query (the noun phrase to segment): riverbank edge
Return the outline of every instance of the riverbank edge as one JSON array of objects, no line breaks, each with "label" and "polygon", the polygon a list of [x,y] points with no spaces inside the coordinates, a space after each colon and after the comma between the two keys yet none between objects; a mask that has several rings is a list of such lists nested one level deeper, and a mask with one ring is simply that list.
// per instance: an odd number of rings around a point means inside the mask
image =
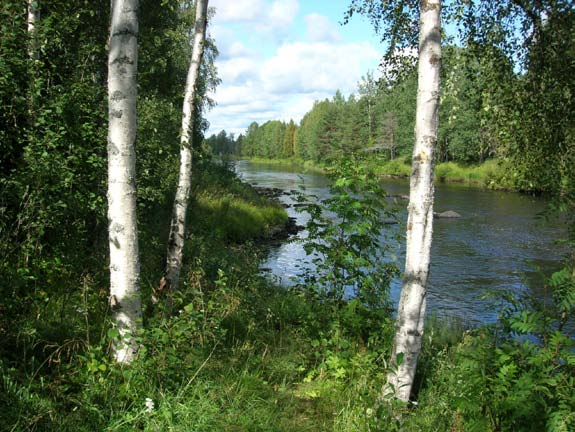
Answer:
[{"label": "riverbank edge", "polygon": [[233,193],[223,192],[219,194],[209,193],[200,194],[196,199],[195,211],[199,217],[209,221],[206,225],[210,225],[213,232],[219,232],[222,237],[234,243],[243,243],[247,241],[262,242],[287,239],[296,230],[294,218],[289,218],[285,207],[280,201],[264,191],[242,182],[242,187],[237,187]]},{"label": "riverbank edge", "polygon": [[[506,176],[507,169],[505,160],[490,159],[480,164],[468,164],[456,162],[443,162],[435,165],[435,183],[454,183],[463,184],[475,188],[499,191],[518,192]],[[382,163],[378,161],[369,162],[368,165],[375,173],[383,178],[408,179],[411,171],[411,163],[409,157],[402,157]],[[324,173],[329,170],[329,165],[291,158],[285,159],[271,159],[256,157],[242,157],[237,160],[247,160],[255,164],[263,164],[283,166],[288,166],[293,169],[300,169],[305,172],[317,172]]]}]

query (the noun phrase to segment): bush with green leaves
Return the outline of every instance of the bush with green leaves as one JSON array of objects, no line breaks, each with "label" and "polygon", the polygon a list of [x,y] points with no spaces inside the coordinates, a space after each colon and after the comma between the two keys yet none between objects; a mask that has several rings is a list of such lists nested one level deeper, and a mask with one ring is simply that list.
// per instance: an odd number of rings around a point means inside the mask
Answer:
[{"label": "bush with green leaves", "polygon": [[572,326],[575,286],[571,268],[554,273],[548,281],[549,288],[554,289],[553,303],[546,303],[527,295],[519,296],[506,293],[503,297],[503,306],[497,323],[466,332],[461,342],[449,348],[438,349],[426,363],[426,376],[419,396],[419,406],[406,421],[406,430],[541,431],[567,432],[575,429],[575,338],[567,331],[569,319]]},{"label": "bush with green leaves", "polygon": [[353,373],[354,363],[365,356],[360,351],[367,346],[372,351],[366,357],[381,362],[390,346],[392,338],[392,330],[389,290],[391,281],[398,273],[398,267],[388,254],[397,240],[397,234],[388,222],[396,222],[396,212],[389,207],[384,190],[377,176],[365,169],[358,157],[352,155],[335,163],[328,173],[331,180],[330,196],[317,202],[317,197],[299,192],[296,197],[300,204],[297,210],[309,213],[309,219],[305,226],[307,235],[301,240],[313,267],[305,266],[300,282],[293,289],[305,297],[313,306],[313,314],[307,318],[307,329],[314,348],[315,366],[309,370],[308,379],[313,379],[325,373],[337,379],[348,379]]},{"label": "bush with green leaves", "polygon": [[328,176],[332,182],[329,189],[330,197],[318,201],[316,196],[301,193],[296,197],[299,202],[298,210],[308,213],[310,217],[306,225],[307,236],[301,240],[308,256],[313,264],[313,268],[307,270],[303,275],[303,284],[299,287],[322,300],[337,303],[349,298],[357,298],[365,306],[372,309],[381,309],[389,306],[389,288],[391,281],[398,273],[398,266],[387,256],[397,243],[397,234],[389,225],[397,222],[397,214],[389,206],[385,192],[378,177],[364,167],[357,156],[350,156],[339,161],[328,170]]}]

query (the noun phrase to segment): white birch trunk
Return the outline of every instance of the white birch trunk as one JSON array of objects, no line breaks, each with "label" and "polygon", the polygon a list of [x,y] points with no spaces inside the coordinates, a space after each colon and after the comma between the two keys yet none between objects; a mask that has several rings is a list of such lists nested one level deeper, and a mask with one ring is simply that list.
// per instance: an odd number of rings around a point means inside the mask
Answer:
[{"label": "white birch trunk", "polygon": [[28,122],[31,127],[35,124],[35,99],[37,81],[36,80],[39,65],[40,53],[37,33],[38,33],[37,27],[40,20],[40,15],[39,0],[27,0],[27,25],[28,39],[27,52],[29,60],[28,69],[29,88],[28,95]]},{"label": "white birch trunk", "polygon": [[434,188],[433,183],[434,151],[437,139],[440,86],[441,51],[440,18],[441,0],[420,0],[419,62],[418,67],[418,89],[415,134],[416,140],[413,153],[412,171],[410,181],[410,193],[405,271],[397,318],[393,352],[391,362],[391,371],[388,375],[388,385],[384,391],[388,395],[391,391],[401,401],[408,401],[412,387],[423,336],[426,302],[426,289],[430,263],[430,253],[432,240]]},{"label": "white birch trunk", "polygon": [[29,38],[28,51],[28,55],[31,60],[38,60],[39,58],[38,39],[36,34],[37,32],[36,27],[40,19],[40,12],[39,7],[38,0],[27,0],[27,29]]},{"label": "white birch trunk", "polygon": [[191,186],[192,168],[192,132],[194,118],[196,90],[200,66],[203,55],[207,23],[207,16],[208,0],[197,0],[196,5],[195,30],[192,55],[187,77],[182,117],[180,152],[180,164],[178,184],[173,207],[167,253],[166,268],[158,291],[153,298],[153,302],[157,303],[161,294],[165,291],[168,295],[177,289],[182,262],[186,228],[186,220]]},{"label": "white birch trunk", "polygon": [[138,58],[137,45],[139,0],[112,0],[111,20],[108,65],[108,93],[109,115],[108,150],[108,207],[110,262],[110,302],[114,320],[120,335],[113,347],[113,355],[118,363],[130,363],[136,356],[138,349],[136,337],[142,325],[141,302],[139,284],[139,259],[136,210],[136,178],[135,161],[137,78],[137,62]]}]

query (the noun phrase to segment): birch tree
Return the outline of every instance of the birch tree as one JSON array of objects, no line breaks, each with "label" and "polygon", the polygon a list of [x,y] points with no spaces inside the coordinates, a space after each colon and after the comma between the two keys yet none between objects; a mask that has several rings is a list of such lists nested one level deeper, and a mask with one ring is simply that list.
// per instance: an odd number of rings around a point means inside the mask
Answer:
[{"label": "birch tree", "polygon": [[196,11],[194,37],[192,55],[187,77],[182,116],[180,151],[180,164],[178,185],[173,206],[167,252],[166,268],[158,290],[153,298],[153,302],[157,303],[162,293],[169,294],[177,289],[182,263],[186,229],[186,220],[191,186],[193,145],[193,137],[192,130],[195,112],[195,106],[196,90],[201,62],[204,50],[207,22],[207,16],[208,0],[196,0]]},{"label": "birch tree", "polygon": [[118,363],[129,363],[133,361],[138,351],[138,343],[136,337],[142,326],[141,302],[139,283],[139,258],[136,213],[136,182],[135,159],[137,81],[138,43],[137,45],[139,0],[112,0],[108,63],[108,100],[109,114],[108,149],[108,208],[110,263],[110,305],[113,312],[113,318],[119,334],[113,346],[113,355]]},{"label": "birch tree", "polygon": [[40,13],[39,4],[38,0],[27,0],[27,27],[29,38],[28,55],[31,60],[38,60],[39,58],[38,42],[37,37],[37,31],[36,27],[40,19]]},{"label": "birch tree", "polygon": [[365,99],[367,103],[368,113],[368,139],[373,139],[373,105],[374,99],[377,93],[377,83],[374,79],[372,71],[368,71],[366,75],[362,76],[361,80],[358,84],[358,91],[361,97]]},{"label": "birch tree", "polygon": [[433,228],[433,213],[434,191],[433,181],[434,153],[437,140],[440,85],[441,51],[440,16],[441,0],[420,0],[420,7],[418,86],[415,134],[416,140],[413,153],[410,187],[409,213],[407,227],[406,260],[403,284],[397,316],[396,329],[391,361],[391,370],[388,375],[387,383],[395,395],[400,400],[408,402],[412,386],[423,336],[426,304],[426,290],[430,264],[430,256]]},{"label": "birch tree", "polygon": [[35,95],[37,91],[37,83],[36,76],[38,72],[40,53],[38,41],[38,26],[40,19],[40,9],[38,0],[27,0],[27,22],[28,44],[27,48],[29,61],[28,73],[29,77],[29,90],[28,95],[29,117],[28,121],[30,125],[33,125],[35,121],[35,109],[36,101]]},{"label": "birch tree", "polygon": [[355,12],[368,16],[377,33],[382,34],[382,39],[389,41],[390,47],[383,61],[393,69],[406,63],[401,53],[411,49],[417,39],[419,47],[417,102],[415,128],[415,142],[412,159],[406,245],[406,260],[403,284],[397,316],[395,335],[387,382],[383,390],[383,396],[393,395],[403,401],[409,401],[423,336],[426,304],[426,293],[430,262],[430,256],[433,228],[433,210],[434,192],[433,179],[434,157],[438,131],[438,114],[440,90],[441,48],[441,0],[413,0],[384,2],[375,7],[371,0],[352,0],[344,21],[348,21]]}]

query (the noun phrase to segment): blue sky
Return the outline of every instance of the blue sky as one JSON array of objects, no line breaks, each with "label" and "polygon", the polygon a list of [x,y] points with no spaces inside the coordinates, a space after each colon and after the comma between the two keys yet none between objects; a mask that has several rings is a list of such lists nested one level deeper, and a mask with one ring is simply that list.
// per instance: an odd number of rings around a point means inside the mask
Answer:
[{"label": "blue sky", "polygon": [[261,124],[268,120],[276,119],[299,122],[302,116],[311,109],[314,101],[332,97],[338,89],[346,96],[356,91],[358,81],[369,71],[376,71],[384,48],[368,22],[354,15],[352,22],[344,26],[340,25],[350,0],[210,0],[210,6],[217,10],[209,29],[221,53],[216,65],[222,82],[212,97],[219,104],[206,115],[211,126],[207,134],[218,133],[221,129],[238,134],[244,131],[253,120]]}]

